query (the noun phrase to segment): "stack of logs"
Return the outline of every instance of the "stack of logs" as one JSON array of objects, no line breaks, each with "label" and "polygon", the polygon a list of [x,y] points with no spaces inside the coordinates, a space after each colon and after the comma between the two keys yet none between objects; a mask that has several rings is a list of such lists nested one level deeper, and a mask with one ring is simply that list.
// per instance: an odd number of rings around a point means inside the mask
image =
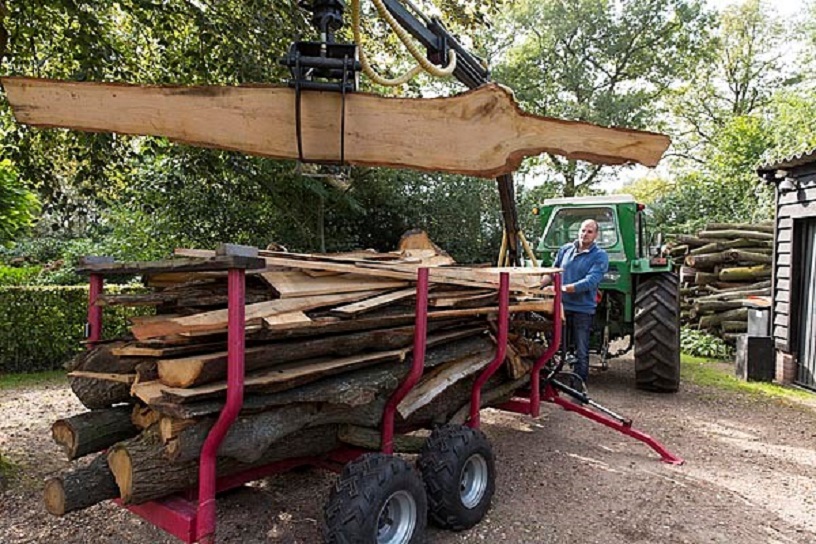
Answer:
[{"label": "stack of logs", "polygon": [[[261,251],[266,267],[246,273],[246,370],[244,407],[218,450],[218,475],[226,475],[284,459],[324,454],[344,444],[379,449],[381,417],[387,400],[408,371],[412,360],[416,268],[431,267],[425,375],[396,408],[397,429],[406,431],[466,420],[472,386],[480,371],[494,359],[498,276],[492,269],[458,267],[420,232],[404,238],[398,252],[309,255]],[[206,271],[206,262],[218,259],[212,251],[178,250],[179,260],[140,264],[144,284],[153,289],[145,295],[102,295],[95,304],[102,306],[117,304],[156,306],[156,316],[134,318],[131,337],[102,343],[76,357],[69,375],[74,393],[90,411],[56,421],[51,430],[70,460],[83,458],[65,473],[48,481],[44,492],[47,510],[56,516],[117,497],[125,504],[138,504],[195,486],[201,446],[225,402],[226,379],[227,280],[225,271]],[[528,381],[530,367],[544,348],[520,335],[517,327],[547,329],[554,304],[551,298],[540,296],[538,276],[511,276],[511,312],[526,319],[511,329],[507,360],[483,390],[483,406],[503,402]],[[399,435],[396,448],[416,452],[421,436]],[[133,270],[133,264],[87,266],[92,271]]]},{"label": "stack of logs", "polygon": [[748,296],[767,296],[771,294],[771,280],[774,230],[772,222],[756,224],[711,223],[695,235],[678,235],[668,251],[679,266],[681,287],[681,324],[709,332],[730,343],[747,330],[748,309],[743,306]]}]

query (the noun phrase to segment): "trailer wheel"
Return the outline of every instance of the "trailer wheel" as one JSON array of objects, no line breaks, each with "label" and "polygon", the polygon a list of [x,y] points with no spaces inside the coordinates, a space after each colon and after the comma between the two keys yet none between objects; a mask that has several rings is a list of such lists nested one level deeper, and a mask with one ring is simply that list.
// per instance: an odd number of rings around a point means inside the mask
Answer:
[{"label": "trailer wheel", "polygon": [[418,465],[427,489],[429,517],[436,525],[456,531],[468,529],[481,521],[489,508],[495,488],[495,465],[491,445],[482,431],[459,425],[450,425],[435,429],[425,444],[418,460]]},{"label": "trailer wheel", "polygon": [[416,544],[423,542],[427,518],[427,499],[422,480],[416,470],[401,458],[373,452],[347,464],[332,489],[324,509],[324,539],[329,544]]},{"label": "trailer wheel", "polygon": [[677,392],[680,384],[680,341],[678,276],[668,272],[650,276],[639,283],[635,304],[635,371],[637,388],[659,392]]}]

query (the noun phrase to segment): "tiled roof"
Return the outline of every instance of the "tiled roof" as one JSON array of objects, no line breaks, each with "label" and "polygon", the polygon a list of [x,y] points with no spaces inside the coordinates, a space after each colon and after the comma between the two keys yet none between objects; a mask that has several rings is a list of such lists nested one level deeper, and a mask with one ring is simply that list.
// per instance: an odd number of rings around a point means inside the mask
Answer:
[{"label": "tiled roof", "polygon": [[811,163],[816,163],[816,149],[791,155],[778,161],[766,163],[758,168],[759,173],[791,168]]}]

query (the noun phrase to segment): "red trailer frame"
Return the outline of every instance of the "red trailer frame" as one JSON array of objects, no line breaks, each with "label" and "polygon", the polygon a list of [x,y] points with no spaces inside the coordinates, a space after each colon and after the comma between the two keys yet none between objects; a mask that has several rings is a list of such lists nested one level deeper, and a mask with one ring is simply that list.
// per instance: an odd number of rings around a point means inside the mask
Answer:
[{"label": "red trailer frame", "polygon": [[[344,446],[323,456],[288,459],[220,478],[216,474],[216,454],[221,443],[243,406],[245,338],[245,264],[237,261],[228,268],[228,362],[227,401],[203,445],[200,457],[198,488],[139,505],[124,505],[127,509],[185,542],[211,544],[216,540],[216,494],[268,476],[303,466],[314,466],[339,472],[345,464],[370,450]],[[665,463],[678,464],[683,462],[652,437],[632,428],[629,422],[622,423],[560,397],[558,391],[548,382],[541,397],[540,371],[559,349],[562,332],[561,289],[561,275],[557,270],[553,275],[554,296],[553,333],[549,346],[533,366],[529,390],[518,391],[513,399],[497,408],[538,418],[542,401],[553,403],[644,442],[657,452]],[[419,268],[417,275],[417,285],[413,361],[410,371],[386,403],[382,421],[381,452],[392,455],[394,448],[394,422],[397,405],[423,376],[427,333],[429,268]],[[481,391],[483,386],[505,361],[509,324],[509,277],[512,272],[531,274],[531,269],[499,269],[499,289],[498,328],[496,356],[477,378],[471,392],[469,418],[466,424],[472,428],[480,427]],[[95,304],[103,289],[103,273],[91,272],[90,278],[87,342],[89,350],[102,339],[102,308]]]}]

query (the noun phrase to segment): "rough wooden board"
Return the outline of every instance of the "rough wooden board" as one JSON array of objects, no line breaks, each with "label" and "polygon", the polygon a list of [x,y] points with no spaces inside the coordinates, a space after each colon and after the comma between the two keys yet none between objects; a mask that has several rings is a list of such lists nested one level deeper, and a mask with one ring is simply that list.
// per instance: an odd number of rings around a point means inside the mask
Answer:
[{"label": "rough wooden board", "polygon": [[135,344],[130,343],[111,350],[112,354],[121,357],[129,356],[134,357],[174,357],[182,355],[191,355],[195,353],[206,352],[224,349],[226,342],[213,342],[211,343],[199,343],[183,345],[155,345],[155,346]]},{"label": "rough wooden board", "polygon": [[[301,129],[304,157],[313,160],[339,160],[341,120],[345,118],[345,162],[356,165],[402,167],[479,176],[489,178],[515,171],[523,158],[545,152],[603,164],[640,163],[655,167],[671,141],[665,135],[534,116],[520,111],[509,90],[494,83],[455,97],[429,99],[389,98],[363,93],[344,95],[329,92],[303,91],[301,105]],[[295,135],[295,91],[289,88],[264,86],[240,87],[163,87],[6,77],[1,79],[17,121],[34,126],[68,128],[87,131],[162,136],[185,143],[283,159],[297,159],[298,151]]]},{"label": "rough wooden board", "polygon": [[264,328],[272,330],[287,328],[289,328],[295,325],[303,325],[312,323],[312,319],[307,316],[303,311],[294,311],[263,318],[263,324]]},{"label": "rough wooden board", "polygon": [[[226,330],[228,322],[228,309],[223,309],[182,317],[136,325],[131,328],[131,332],[137,339],[142,340],[155,337],[192,332],[205,333],[222,330]],[[338,295],[328,295],[281,300],[275,300],[247,305],[245,309],[245,318],[247,322],[258,320],[278,314],[301,311],[350,302],[378,294],[378,291],[363,291]]]},{"label": "rough wooden board", "polygon": [[[257,372],[246,376],[244,389],[262,391],[267,393],[281,391],[341,372],[348,372],[377,363],[389,361],[403,361],[412,350],[412,346],[403,348],[343,357],[331,357],[281,364],[270,369]],[[179,388],[167,386],[155,381],[133,384],[130,393],[149,405],[155,404],[161,401],[171,401],[184,402],[201,400],[220,395],[226,388],[226,381],[221,381],[193,388]],[[426,345],[428,349],[441,345],[447,345],[462,339],[477,335],[484,329],[480,327],[471,327],[464,329],[439,332],[428,337]],[[214,359],[224,354],[213,354]]]},{"label": "rough wooden board", "polygon": [[494,359],[495,353],[483,353],[474,355],[440,366],[430,373],[422,377],[421,381],[409,391],[405,398],[399,403],[397,410],[402,418],[406,419],[422,407],[426,405],[453,384],[477,372],[487,366]]},{"label": "rough wooden board", "polygon": [[[389,328],[337,336],[316,337],[311,339],[265,344],[246,348],[244,360],[246,373],[294,361],[331,356],[347,356],[365,351],[378,350],[401,349],[412,344],[414,333],[413,325],[396,328]],[[226,379],[228,360],[228,351],[217,352],[179,358],[158,360],[158,374],[162,383],[174,387],[189,387]]]},{"label": "rough wooden board", "polygon": [[[535,292],[539,290],[541,276],[561,271],[556,268],[486,268],[451,267],[430,267],[429,272],[429,282],[484,288],[496,288],[499,284],[499,272],[509,272],[511,290],[525,292]],[[359,263],[353,264],[319,261],[303,261],[279,257],[264,257],[268,265],[307,270],[327,270],[337,272],[344,272],[388,278],[411,280],[416,280],[418,266],[374,263]]]},{"label": "rough wooden board", "polygon": [[[403,360],[408,350],[403,349],[337,358],[328,358],[307,363],[302,361],[278,366],[246,377],[245,382],[245,390],[271,392],[286,390],[331,375],[390,360],[396,362]],[[182,388],[163,387],[161,395],[164,399],[180,402],[210,398],[225,393],[227,386],[225,381],[188,389]],[[138,397],[142,398],[137,384],[134,388]]]},{"label": "rough wooden board", "polygon": [[77,267],[75,271],[85,274],[95,273],[105,275],[117,275],[161,273],[223,271],[231,268],[252,269],[263,268],[264,264],[260,258],[226,256],[203,260],[201,259],[187,258],[159,261],[135,262],[89,263]]},{"label": "rough wooden board", "polygon": [[259,275],[280,294],[280,298],[287,298],[333,294],[380,289],[394,289],[407,286],[407,281],[400,281],[362,276],[355,274],[347,274],[317,278],[311,277],[300,271],[293,270],[291,271],[274,271],[264,272]]},{"label": "rough wooden board", "polygon": [[350,317],[372,310],[415,295],[417,289],[409,288],[381,295],[373,298],[334,308],[331,312],[333,314]]}]

